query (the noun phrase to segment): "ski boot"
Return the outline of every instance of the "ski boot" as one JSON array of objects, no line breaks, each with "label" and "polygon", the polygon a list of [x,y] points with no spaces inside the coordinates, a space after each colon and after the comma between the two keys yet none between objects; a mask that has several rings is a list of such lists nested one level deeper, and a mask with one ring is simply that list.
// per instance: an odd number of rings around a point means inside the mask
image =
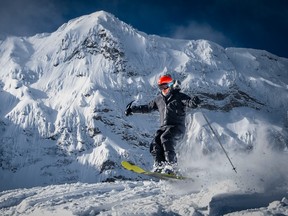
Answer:
[{"label": "ski boot", "polygon": [[162,162],[160,163],[155,162],[151,171],[152,172],[158,173],[162,173],[162,172],[164,168],[164,164]]},{"label": "ski boot", "polygon": [[162,168],[162,173],[174,175],[177,175],[178,172],[177,163],[166,163],[163,169]]}]

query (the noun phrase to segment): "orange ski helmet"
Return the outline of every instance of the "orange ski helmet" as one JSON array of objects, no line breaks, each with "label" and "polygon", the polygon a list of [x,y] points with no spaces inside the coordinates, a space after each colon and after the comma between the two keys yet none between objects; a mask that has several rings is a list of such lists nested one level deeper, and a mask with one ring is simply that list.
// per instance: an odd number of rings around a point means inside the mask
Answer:
[{"label": "orange ski helmet", "polygon": [[172,77],[169,75],[164,75],[160,77],[158,81],[158,86],[162,91],[162,89],[166,89],[172,86],[174,82],[173,81]]}]

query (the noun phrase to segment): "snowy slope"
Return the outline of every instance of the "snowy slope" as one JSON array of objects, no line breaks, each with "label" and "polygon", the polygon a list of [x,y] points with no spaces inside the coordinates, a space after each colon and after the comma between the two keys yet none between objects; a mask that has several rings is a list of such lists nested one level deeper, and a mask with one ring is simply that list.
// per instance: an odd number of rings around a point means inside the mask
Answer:
[{"label": "snowy slope", "polygon": [[[123,182],[88,184],[81,183],[60,185],[52,185],[44,187],[36,187],[29,189],[14,190],[0,193],[0,215],[7,215],[82,215],[152,215],[209,215],[223,215],[232,211],[231,215],[288,215],[288,200],[284,198],[274,201],[269,198],[280,198],[274,195],[266,196],[268,195],[258,193],[242,195],[229,193],[224,196],[216,196],[209,206],[209,201],[214,194],[220,191],[234,190],[228,186],[227,182],[201,191],[195,191],[188,193],[183,190],[183,185],[172,184],[168,185],[163,182],[159,183],[150,181],[136,182],[127,181]],[[248,210],[238,211],[244,208],[253,208]]]},{"label": "snowy slope", "polygon": [[[0,99],[0,143],[0,190],[78,182],[93,183],[128,179],[132,180],[147,179],[122,169],[120,163],[123,159],[132,161],[148,169],[152,167],[152,159],[148,152],[149,144],[158,125],[155,121],[158,117],[158,113],[144,115],[136,114],[127,118],[124,114],[125,107],[132,99],[137,104],[146,103],[158,93],[156,81],[161,74],[168,73],[182,82],[182,91],[190,95],[198,95],[204,101],[201,108],[188,111],[186,136],[184,141],[178,145],[179,163],[187,175],[197,179],[194,191],[207,191],[194,194],[190,189],[185,196],[208,196],[202,207],[207,209],[211,198],[207,189],[229,181],[229,187],[237,187],[231,192],[268,193],[276,190],[281,195],[287,191],[288,174],[287,170],[288,116],[288,59],[281,58],[265,51],[240,48],[224,48],[212,42],[203,40],[192,41],[164,38],[139,32],[107,12],[101,11],[69,21],[52,34],[44,33],[27,38],[11,37],[0,43]],[[232,159],[239,174],[233,173],[230,165],[204,119],[202,113],[206,115]],[[4,195],[26,197],[25,192],[17,191],[1,193],[1,206],[12,209],[25,199],[19,198],[6,199]],[[125,187],[131,183],[117,182],[108,193],[113,193],[119,187]],[[154,183],[148,182],[148,190],[162,190],[159,185],[149,189]],[[39,190],[50,190],[45,188],[26,189],[35,193]],[[71,185],[74,191],[86,185]],[[95,190],[106,185],[90,185]],[[165,198],[165,208],[172,203]],[[226,190],[219,190],[216,194],[230,192]],[[62,190],[60,186],[54,190]],[[155,193],[147,193],[151,196]]]}]

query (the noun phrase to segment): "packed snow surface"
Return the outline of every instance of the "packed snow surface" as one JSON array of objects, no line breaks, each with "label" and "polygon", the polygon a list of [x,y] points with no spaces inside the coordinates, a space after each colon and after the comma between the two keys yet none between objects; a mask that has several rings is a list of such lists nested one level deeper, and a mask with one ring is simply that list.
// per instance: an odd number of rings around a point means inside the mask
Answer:
[{"label": "packed snow surface", "polygon": [[[226,215],[288,215],[288,174],[287,170],[288,116],[288,60],[262,50],[239,48],[224,48],[207,40],[178,40],[151,35],[140,32],[108,13],[101,11],[74,19],[63,25],[56,32],[39,34],[32,37],[10,37],[0,42],[0,166],[0,215]],[[156,83],[159,76],[167,73],[181,81],[182,91],[191,96],[197,95],[202,101],[201,107],[187,110],[185,138],[176,146],[181,172],[190,179],[183,181],[161,181],[127,171],[121,167],[121,160],[128,160],[148,170],[152,168],[153,160],[149,152],[149,145],[158,126],[159,113],[124,115],[126,105],[134,99],[134,104],[146,104],[159,93]],[[232,167],[218,142],[217,137],[223,145],[237,172],[233,171]],[[216,136],[211,131],[209,125],[215,130]],[[203,115],[207,116],[208,123]]]},{"label": "packed snow surface", "polygon": [[103,183],[91,184],[79,183],[59,185],[52,185],[44,187],[36,187],[28,189],[17,189],[0,193],[1,197],[0,202],[0,214],[3,215],[209,215],[288,215],[288,200],[284,197],[286,192],[278,193],[244,193],[235,192],[235,185],[228,181],[219,182],[211,187],[199,188],[190,182],[168,182],[142,181],[118,181],[111,183]]}]

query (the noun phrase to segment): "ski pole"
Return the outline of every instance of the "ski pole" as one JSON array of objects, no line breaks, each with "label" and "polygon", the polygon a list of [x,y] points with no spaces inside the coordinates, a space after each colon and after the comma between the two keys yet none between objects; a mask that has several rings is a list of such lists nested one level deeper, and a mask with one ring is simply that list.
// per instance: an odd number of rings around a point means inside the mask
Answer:
[{"label": "ski pole", "polygon": [[204,118],[212,132],[214,134],[223,150],[230,163],[232,167],[235,172],[236,173],[237,173],[236,168],[233,164],[227,153],[220,140],[216,133],[209,122],[206,116],[203,112],[201,112]]}]

